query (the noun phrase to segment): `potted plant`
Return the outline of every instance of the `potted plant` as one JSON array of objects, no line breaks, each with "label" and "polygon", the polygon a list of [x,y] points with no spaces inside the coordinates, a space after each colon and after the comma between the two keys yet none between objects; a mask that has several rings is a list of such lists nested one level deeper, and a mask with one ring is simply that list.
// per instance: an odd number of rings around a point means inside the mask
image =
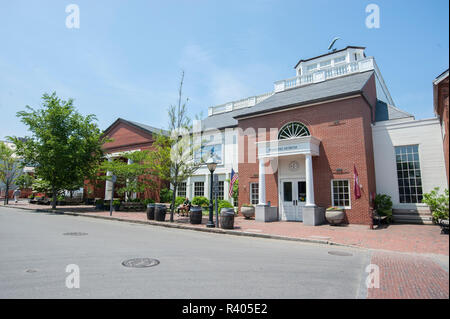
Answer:
[{"label": "potted plant", "polygon": [[387,216],[386,220],[389,224],[392,218],[392,208],[393,204],[390,196],[389,195],[381,194],[377,194],[375,198],[375,208],[379,216]]},{"label": "potted plant", "polygon": [[243,204],[241,208],[241,214],[246,218],[244,219],[249,219],[255,216],[255,207],[253,205],[247,204]]},{"label": "potted plant", "polygon": [[32,202],[34,198],[34,194],[30,194],[28,197],[28,202],[31,203]]},{"label": "potted plant", "polygon": [[345,213],[344,209],[337,207],[333,206],[328,208],[327,208],[325,213],[325,217],[329,224],[333,225],[337,225],[342,223],[343,222],[345,217]]},{"label": "potted plant", "polygon": [[104,206],[104,200],[102,199],[97,199],[95,202],[95,209],[99,210],[103,210]]},{"label": "potted plant", "polygon": [[121,201],[116,199],[117,200],[113,200],[113,205],[114,211],[119,211],[120,209]]}]

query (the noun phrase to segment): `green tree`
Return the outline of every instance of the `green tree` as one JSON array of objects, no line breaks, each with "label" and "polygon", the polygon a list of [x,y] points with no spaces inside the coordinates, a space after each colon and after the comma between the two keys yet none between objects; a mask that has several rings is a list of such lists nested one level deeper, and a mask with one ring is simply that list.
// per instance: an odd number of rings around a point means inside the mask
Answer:
[{"label": "green tree", "polygon": [[97,170],[103,156],[102,146],[105,140],[96,123],[96,118],[93,114],[84,116],[77,112],[73,105],[73,99],[65,101],[58,98],[55,92],[50,95],[44,94],[42,98],[43,102],[42,108],[36,110],[27,105],[25,111],[18,112],[17,115],[26,126],[32,135],[23,139],[15,137],[9,137],[17,146],[17,154],[22,157],[25,163],[35,167],[35,176],[51,184],[52,202],[52,208],[56,209],[57,193],[76,184],[82,185],[85,177],[90,175]]},{"label": "green tree", "polygon": [[8,205],[9,197],[9,191],[14,184],[17,178],[21,175],[22,171],[22,167],[20,161],[17,157],[14,150],[7,145],[3,142],[0,142],[0,180],[5,186],[6,191],[4,203]]},{"label": "green tree", "polygon": [[[151,163],[150,152],[145,150],[146,151],[139,151],[127,153],[123,153],[121,157],[131,161],[131,163],[125,162],[121,158],[116,158],[109,161],[106,160],[101,164],[100,171],[105,174],[109,171],[110,172],[117,177],[116,185],[118,185],[117,192],[120,194],[126,194],[129,199],[132,192],[133,193],[140,193],[149,188],[156,188],[156,183],[152,175],[152,167]],[[111,176],[104,175],[100,177],[105,180],[110,180]]]},{"label": "green tree", "polygon": [[22,189],[26,189],[31,188],[34,178],[30,175],[26,173],[24,173],[18,177],[15,183],[18,186]]},{"label": "green tree", "polygon": [[191,138],[192,124],[191,120],[187,115],[187,108],[186,106],[188,99],[183,102],[183,97],[182,92],[184,80],[184,72],[182,72],[178,93],[178,100],[176,105],[171,105],[168,110],[170,135],[162,134],[157,134],[155,141],[153,144],[154,150],[151,154],[152,162],[153,166],[152,170],[154,174],[171,184],[173,189],[171,204],[170,221],[173,222],[174,211],[176,207],[175,203],[177,190],[180,183],[185,181],[197,171],[201,164],[201,161],[194,161],[194,153],[201,145],[201,141],[198,141],[196,146],[191,143]]}]

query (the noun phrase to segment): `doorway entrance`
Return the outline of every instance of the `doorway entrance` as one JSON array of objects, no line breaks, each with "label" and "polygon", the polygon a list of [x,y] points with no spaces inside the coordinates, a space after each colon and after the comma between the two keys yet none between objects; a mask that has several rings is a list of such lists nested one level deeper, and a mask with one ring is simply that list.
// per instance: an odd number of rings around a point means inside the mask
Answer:
[{"label": "doorway entrance", "polygon": [[306,181],[302,179],[282,179],[280,182],[280,186],[281,192],[280,196],[281,200],[281,220],[290,221],[303,221],[303,208],[306,203]]}]

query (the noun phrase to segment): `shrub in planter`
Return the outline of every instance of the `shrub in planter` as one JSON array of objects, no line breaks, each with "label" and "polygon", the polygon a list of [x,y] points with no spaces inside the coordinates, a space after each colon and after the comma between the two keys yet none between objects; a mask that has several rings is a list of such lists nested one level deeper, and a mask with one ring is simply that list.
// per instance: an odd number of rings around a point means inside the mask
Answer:
[{"label": "shrub in planter", "polygon": [[381,194],[377,194],[375,198],[375,208],[379,216],[387,216],[386,220],[388,221],[386,222],[390,222],[392,218],[392,208],[393,204],[390,196],[389,195]]},{"label": "shrub in planter", "polygon": [[326,220],[332,225],[336,225],[340,224],[344,221],[345,215],[345,213],[343,209],[338,207],[334,207],[334,206],[326,209],[325,216]]},{"label": "shrub in planter", "polygon": [[229,201],[225,200],[219,200],[218,204],[218,208],[219,214],[222,210],[222,208],[234,208],[232,204]]},{"label": "shrub in planter", "polygon": [[192,201],[192,205],[197,206],[203,206],[201,207],[207,206],[209,205],[209,201],[206,197],[202,196],[196,196],[198,197],[194,197]]},{"label": "shrub in planter", "polygon": [[439,194],[439,187],[435,187],[430,193],[423,194],[422,202],[429,206],[433,216],[433,218],[437,223],[441,220],[449,220],[449,190],[445,189],[443,194]]},{"label": "shrub in planter", "polygon": [[240,210],[242,215],[247,219],[249,219],[255,216],[255,207],[253,205],[247,204],[243,204]]},{"label": "shrub in planter", "polygon": [[121,203],[121,201],[119,200],[113,200],[113,207],[115,211],[119,211]]}]

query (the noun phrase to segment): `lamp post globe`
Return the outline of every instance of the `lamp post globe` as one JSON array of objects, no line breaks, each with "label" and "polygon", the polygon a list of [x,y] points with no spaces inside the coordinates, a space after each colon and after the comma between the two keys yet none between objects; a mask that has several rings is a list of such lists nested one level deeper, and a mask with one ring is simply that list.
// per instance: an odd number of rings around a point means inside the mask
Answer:
[{"label": "lamp post globe", "polygon": [[210,195],[209,214],[209,220],[207,224],[206,223],[206,227],[212,228],[216,227],[213,221],[213,172],[215,171],[217,164],[214,159],[212,155],[206,163],[209,170],[211,174],[210,181]]}]

